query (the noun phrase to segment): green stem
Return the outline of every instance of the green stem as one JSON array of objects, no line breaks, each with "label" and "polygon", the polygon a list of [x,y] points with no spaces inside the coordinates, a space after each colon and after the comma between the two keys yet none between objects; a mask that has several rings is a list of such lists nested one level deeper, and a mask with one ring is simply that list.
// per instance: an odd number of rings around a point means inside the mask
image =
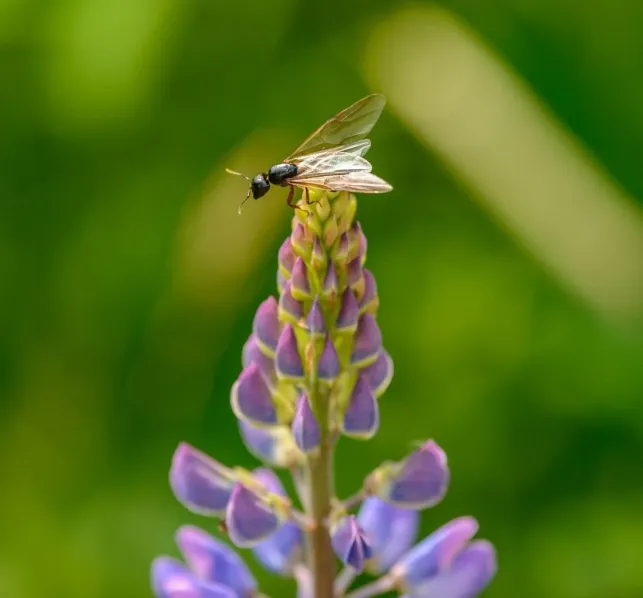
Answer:
[{"label": "green stem", "polygon": [[308,565],[313,579],[313,598],[333,598],[334,592],[335,564],[335,558],[331,543],[329,529],[326,522],[330,512],[334,492],[332,470],[332,441],[329,434],[328,425],[329,414],[327,397],[320,397],[317,388],[317,384],[313,384],[315,392],[310,395],[311,403],[315,408],[315,414],[320,425],[321,439],[319,453],[308,460],[307,467],[309,496],[308,505],[308,515],[313,519],[314,527],[307,534],[307,549]]}]

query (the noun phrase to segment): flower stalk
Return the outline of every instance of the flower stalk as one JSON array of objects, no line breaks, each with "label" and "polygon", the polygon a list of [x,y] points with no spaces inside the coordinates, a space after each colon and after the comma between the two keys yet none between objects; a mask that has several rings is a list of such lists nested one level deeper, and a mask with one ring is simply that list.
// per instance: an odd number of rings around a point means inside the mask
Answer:
[{"label": "flower stalk", "polygon": [[[471,541],[478,525],[473,518],[456,519],[416,545],[419,511],[434,506],[444,498],[450,478],[446,455],[434,440],[428,440],[400,461],[387,461],[365,476],[361,489],[341,502],[334,494],[334,450],[342,437],[350,442],[370,440],[378,431],[380,420],[379,401],[393,377],[393,360],[384,348],[377,318],[379,299],[374,275],[365,267],[367,240],[355,217],[357,205],[354,195],[311,190],[308,204],[301,200],[293,218],[292,231],[277,254],[277,298],[271,296],[260,304],[242,354],[242,372],[232,386],[230,400],[244,444],[263,464],[253,472],[224,465],[182,442],[172,462],[170,481],[175,495],[186,508],[203,516],[224,519],[229,540],[238,548],[251,550],[257,560],[270,571],[293,579],[297,585],[297,598],[367,598],[395,589],[406,596],[473,597],[485,588],[496,571],[495,551],[489,542]],[[202,531],[190,530],[181,534],[179,545],[186,564],[161,556],[153,566],[153,588],[158,598],[202,598],[206,596],[260,598],[258,585],[234,550]],[[291,473],[301,506],[299,511],[288,498],[275,471]],[[351,593],[350,587],[362,571],[377,579]]]}]

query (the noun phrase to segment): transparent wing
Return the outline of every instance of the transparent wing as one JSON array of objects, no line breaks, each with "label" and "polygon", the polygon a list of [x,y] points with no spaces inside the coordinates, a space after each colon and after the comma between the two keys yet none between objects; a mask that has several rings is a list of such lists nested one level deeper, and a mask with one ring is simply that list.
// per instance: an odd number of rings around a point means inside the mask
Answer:
[{"label": "transparent wing", "polygon": [[317,188],[329,191],[346,191],[364,193],[384,193],[392,190],[392,186],[387,182],[368,171],[358,171],[345,174],[336,174],[328,176],[312,176],[304,180],[293,178],[289,179],[289,184],[303,188],[308,187],[313,188]]},{"label": "transparent wing", "polygon": [[308,161],[314,158],[340,152],[359,156],[363,156],[367,153],[371,146],[371,141],[367,139],[363,139],[358,141],[335,147],[335,146],[316,152],[295,156],[285,160],[287,162],[299,165],[305,161]]},{"label": "transparent wing", "polygon": [[311,178],[318,178],[324,176],[330,176],[362,171],[370,172],[372,168],[371,164],[359,154],[348,152],[331,151],[333,152],[321,152],[307,156],[303,160],[297,164],[298,170],[298,174],[288,180],[293,181],[305,181]]},{"label": "transparent wing", "polygon": [[307,138],[291,155],[287,160],[294,156],[309,154],[333,147],[354,142],[364,138],[368,135],[379,118],[386,103],[385,97],[380,94],[372,94],[359,100],[329,120]]}]

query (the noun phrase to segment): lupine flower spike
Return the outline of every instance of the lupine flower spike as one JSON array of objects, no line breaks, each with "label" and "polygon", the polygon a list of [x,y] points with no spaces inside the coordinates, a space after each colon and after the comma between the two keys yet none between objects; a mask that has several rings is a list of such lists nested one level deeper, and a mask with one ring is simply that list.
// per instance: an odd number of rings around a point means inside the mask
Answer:
[{"label": "lupine flower spike", "polygon": [[[266,598],[238,552],[248,552],[268,571],[293,580],[293,598],[366,598],[393,591],[409,598],[473,598],[482,592],[496,574],[496,554],[490,542],[474,539],[479,524],[473,517],[458,517],[417,543],[420,511],[434,506],[444,498],[451,478],[446,455],[435,440],[426,440],[415,451],[384,463],[366,475],[353,496],[340,501],[334,494],[333,454],[338,442],[364,442],[377,434],[381,418],[380,400],[393,378],[393,360],[385,348],[378,323],[379,297],[374,274],[365,267],[368,241],[355,218],[357,203],[350,190],[332,192],[309,188],[293,213],[292,231],[276,255],[277,295],[268,297],[259,305],[242,353],[240,374],[230,390],[230,406],[238,421],[240,437],[260,465],[252,471],[219,462],[184,442],[178,445],[170,467],[170,485],[179,503],[195,514],[212,519],[203,524],[213,531],[219,523],[227,538],[219,539],[194,526],[180,527],[175,538],[182,560],[161,556],[152,564],[152,589],[157,598]],[[370,143],[365,138],[385,105],[377,94],[336,116],[334,129],[325,129],[328,136],[351,131],[350,142],[328,156],[349,152],[351,164],[360,166]],[[290,475],[297,495],[289,499],[279,477],[278,473]],[[323,127],[301,146],[318,152]],[[356,577],[363,573],[375,579],[357,589],[350,589]],[[355,186],[360,177],[347,177]]]}]

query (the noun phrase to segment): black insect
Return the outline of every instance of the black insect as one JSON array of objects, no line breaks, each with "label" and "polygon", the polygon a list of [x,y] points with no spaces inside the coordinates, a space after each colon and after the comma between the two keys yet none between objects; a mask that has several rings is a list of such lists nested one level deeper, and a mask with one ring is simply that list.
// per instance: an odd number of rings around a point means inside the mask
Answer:
[{"label": "black insect", "polygon": [[313,188],[331,191],[346,191],[364,193],[383,193],[392,190],[392,185],[371,173],[372,165],[363,157],[371,146],[371,142],[365,138],[370,132],[382,113],[386,100],[382,94],[371,94],[355,103],[329,120],[313,133],[287,158],[282,163],[272,166],[267,172],[258,174],[251,179],[241,173],[226,169],[229,173],[246,178],[250,183],[247,195],[239,206],[239,210],[251,195],[256,200],[264,196],[270,189],[271,185],[290,186],[287,202],[290,207],[297,208],[293,201],[295,188],[303,189],[308,204],[308,189]]}]

